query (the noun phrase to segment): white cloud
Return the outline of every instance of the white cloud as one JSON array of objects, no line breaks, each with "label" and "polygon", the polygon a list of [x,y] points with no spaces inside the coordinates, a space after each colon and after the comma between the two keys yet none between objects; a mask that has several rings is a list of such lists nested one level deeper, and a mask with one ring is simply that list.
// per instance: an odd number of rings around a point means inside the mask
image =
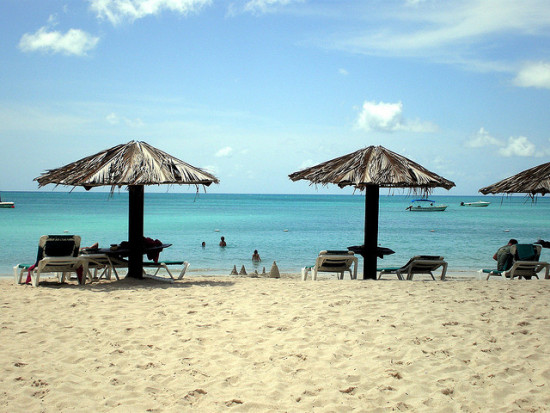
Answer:
[{"label": "white cloud", "polygon": [[320,162],[314,162],[314,161],[310,159],[306,159],[308,160],[303,161],[300,165],[298,169],[299,170],[305,169],[316,165]]},{"label": "white cloud", "polygon": [[411,5],[417,5],[422,3],[426,1],[427,0],[405,0],[406,4]]},{"label": "white cloud", "polygon": [[543,156],[544,154],[536,149],[535,145],[525,136],[513,137],[509,137],[508,142],[496,138],[491,135],[482,127],[470,140],[466,142],[465,147],[478,148],[488,146],[495,146],[499,147],[498,154],[505,157],[518,156],[524,157],[537,156]]},{"label": "white cloud", "polygon": [[303,2],[305,0],[250,0],[245,4],[244,9],[245,11],[255,13],[266,13],[270,11],[279,6],[285,6],[290,4],[295,3]]},{"label": "white cloud", "polygon": [[472,148],[477,148],[494,145],[495,146],[504,146],[504,143],[500,140],[490,135],[488,131],[481,127],[478,132],[474,135],[466,142],[465,146]]},{"label": "white cloud", "polygon": [[64,34],[58,31],[50,31],[47,27],[43,27],[34,33],[27,33],[22,36],[19,43],[20,50],[27,52],[41,51],[43,52],[60,53],[68,55],[84,56],[97,45],[99,38],[81,30],[77,29],[71,29]]},{"label": "white cloud", "polygon": [[522,156],[526,157],[529,156],[533,156],[536,154],[535,145],[529,141],[527,137],[521,136],[517,137],[510,137],[506,146],[498,150],[500,155],[507,157],[516,156]]},{"label": "white cloud", "polygon": [[395,103],[373,102],[365,101],[361,111],[356,122],[356,128],[368,131],[373,131],[393,132],[398,131],[421,132],[433,132],[437,130],[437,126],[428,122],[422,122],[418,120],[408,121],[403,118],[403,104],[400,102]]},{"label": "white cloud", "polygon": [[346,69],[342,68],[341,67],[338,71],[338,73],[345,76],[349,74],[349,73]]},{"label": "white cloud", "polygon": [[197,11],[203,7],[212,3],[212,0],[90,0],[90,7],[97,15],[100,18],[109,20],[113,24],[117,24],[126,21],[134,21],[152,15],[158,14],[166,10],[184,15]]},{"label": "white cloud", "polygon": [[217,177],[219,173],[219,169],[217,166],[213,165],[206,165],[206,166],[199,168],[216,176]]},{"label": "white cloud", "polygon": [[550,63],[544,62],[533,62],[525,65],[520,69],[514,81],[514,84],[521,87],[530,87],[550,89]]},{"label": "white cloud", "polygon": [[106,118],[107,122],[113,125],[118,124],[119,122],[118,116],[114,113],[110,113]]},{"label": "white cloud", "polygon": [[135,128],[143,127],[145,125],[143,121],[139,118],[132,119],[124,118],[124,121],[127,126]]},{"label": "white cloud", "polygon": [[231,147],[227,146],[217,151],[215,155],[217,157],[226,157],[231,155],[233,151],[233,150]]},{"label": "white cloud", "polygon": [[[405,0],[400,8],[395,2],[374,2],[353,8],[347,16],[351,24],[356,21],[356,28],[345,31],[331,39],[324,38],[320,44],[356,53],[375,55],[405,57],[426,57],[438,62],[455,64],[478,70],[487,70],[512,71],[515,64],[509,57],[509,38],[524,46],[526,51],[542,35],[544,40],[550,27],[550,13],[548,13],[548,0],[453,0],[439,1]],[[502,61],[490,61],[488,55],[497,56]]]},{"label": "white cloud", "polygon": [[106,118],[107,122],[112,125],[118,125],[122,120],[126,126],[134,128],[141,127],[145,125],[143,121],[139,118],[131,119],[124,117],[120,117],[115,113],[113,112],[106,116]]}]

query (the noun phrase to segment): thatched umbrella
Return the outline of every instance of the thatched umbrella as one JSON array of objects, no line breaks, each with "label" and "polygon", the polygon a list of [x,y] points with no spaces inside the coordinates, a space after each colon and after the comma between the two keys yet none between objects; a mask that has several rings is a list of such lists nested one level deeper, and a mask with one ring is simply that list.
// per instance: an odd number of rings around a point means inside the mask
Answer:
[{"label": "thatched umbrella", "polygon": [[352,186],[361,191],[365,190],[365,225],[364,238],[365,258],[363,278],[376,278],[376,271],[378,227],[379,187],[394,188],[409,188],[414,192],[430,193],[433,188],[440,187],[449,189],[456,184],[430,171],[409,159],[404,157],[381,146],[370,146],[366,148],[288,175],[292,181],[308,180],[313,184],[335,184],[341,187]]},{"label": "thatched umbrella", "polygon": [[550,163],[546,163],[526,170],[498,182],[494,184],[480,189],[479,192],[486,194],[493,194],[504,193],[508,194],[519,193],[525,193],[531,196],[534,196],[538,194],[545,195],[546,193],[550,193]]},{"label": "thatched umbrella", "polygon": [[99,186],[111,186],[111,192],[117,187],[127,186],[129,191],[129,233],[128,237],[130,248],[128,277],[142,278],[143,266],[143,223],[144,201],[144,185],[177,184],[188,184],[208,186],[212,183],[220,183],[216,177],[198,168],[192,166],[144,142],[131,141],[100,152],[59,168],[50,170],[35,179],[41,187],[48,184],[72,186],[82,186],[87,190]]}]

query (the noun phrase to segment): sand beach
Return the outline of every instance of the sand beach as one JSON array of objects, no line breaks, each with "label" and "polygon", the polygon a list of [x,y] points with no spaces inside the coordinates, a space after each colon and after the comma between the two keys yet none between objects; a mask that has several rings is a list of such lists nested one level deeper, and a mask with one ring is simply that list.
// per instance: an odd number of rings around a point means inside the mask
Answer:
[{"label": "sand beach", "polygon": [[0,410],[7,412],[52,412],[79,411],[112,412],[250,411],[255,412],[450,411],[548,411],[550,371],[550,284],[549,280],[508,282],[499,280],[397,281],[359,281],[328,279],[302,282],[298,276],[285,274],[279,279],[218,276],[211,277],[193,276],[173,284],[149,280],[102,281],[84,285],[43,282],[39,288],[15,284],[8,278],[1,282]]}]

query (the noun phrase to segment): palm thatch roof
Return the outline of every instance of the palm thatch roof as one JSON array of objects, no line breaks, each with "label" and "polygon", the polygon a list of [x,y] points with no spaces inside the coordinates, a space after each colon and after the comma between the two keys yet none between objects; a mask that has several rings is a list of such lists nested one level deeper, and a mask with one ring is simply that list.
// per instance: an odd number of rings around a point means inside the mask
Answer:
[{"label": "palm thatch roof", "polygon": [[330,160],[309,168],[290,174],[289,178],[293,181],[302,180],[308,180],[313,184],[326,185],[330,183],[341,187],[352,186],[360,190],[364,189],[366,185],[374,184],[380,187],[420,189],[427,191],[436,187],[442,187],[448,190],[456,184],[430,171],[409,159],[387,149],[381,146],[370,146],[355,152]]},{"label": "palm thatch roof", "polygon": [[186,163],[144,142],[131,141],[100,152],[59,168],[50,170],[35,179],[41,187],[51,183],[59,185],[76,186],[82,186],[88,189],[98,186],[110,186],[113,191],[115,187],[141,185],[176,184],[191,184],[208,186],[212,183],[219,183],[218,179],[213,175]]},{"label": "palm thatch roof", "polygon": [[524,193],[533,196],[538,194],[545,195],[546,193],[550,193],[550,163],[546,163],[526,170],[498,182],[494,184],[480,189],[479,192],[486,194],[493,194],[504,193],[508,194],[517,193]]}]

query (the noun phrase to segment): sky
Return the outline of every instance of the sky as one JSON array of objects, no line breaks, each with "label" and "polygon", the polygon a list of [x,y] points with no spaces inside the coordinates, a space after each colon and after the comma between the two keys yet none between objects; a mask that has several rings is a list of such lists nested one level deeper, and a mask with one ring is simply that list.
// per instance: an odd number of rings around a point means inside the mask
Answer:
[{"label": "sky", "polygon": [[[451,191],[437,190],[434,194],[475,195],[478,189],[548,160],[550,151],[550,4],[546,0],[23,0],[1,0],[0,5],[0,190],[38,190],[34,178],[46,171],[131,140],[144,141],[188,163],[211,172],[221,180],[206,191],[217,193],[340,194],[353,192],[330,185],[325,188],[288,180],[288,174],[372,145],[380,145],[405,156],[457,184]],[[195,188],[171,186],[168,191],[185,192]],[[154,186],[153,191],[165,192],[167,188]]]}]

